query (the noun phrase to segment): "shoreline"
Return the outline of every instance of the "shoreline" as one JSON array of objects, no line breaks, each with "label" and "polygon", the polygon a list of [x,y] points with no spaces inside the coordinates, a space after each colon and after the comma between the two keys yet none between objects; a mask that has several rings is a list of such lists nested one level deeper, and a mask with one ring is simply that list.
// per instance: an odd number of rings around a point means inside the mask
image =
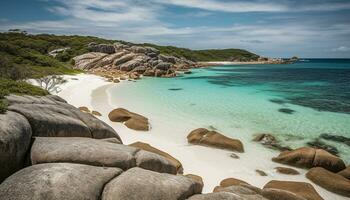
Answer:
[{"label": "shoreline", "polygon": [[[113,109],[122,105],[112,104],[111,97],[108,91],[111,87],[115,87],[119,84],[127,84],[127,80],[116,84],[107,82],[105,78],[89,74],[81,74],[76,76],[64,76],[70,79],[68,82],[61,86],[62,91],[57,94],[76,107],[86,106],[90,109],[99,111],[102,115],[98,118],[110,125],[116,130],[122,139],[124,144],[127,144],[139,141],[145,142],[168,153],[176,158],[183,164],[184,170],[184,174],[195,174],[201,176],[204,182],[204,186],[203,193],[211,192],[215,186],[219,185],[220,181],[226,178],[232,177],[240,179],[260,188],[270,180],[280,180],[301,181],[311,183],[323,198],[328,199],[340,200],[344,198],[321,188],[305,178],[306,170],[275,163],[271,161],[272,156],[276,156],[279,153],[266,148],[259,144],[253,145],[248,141],[241,140],[245,144],[246,153],[235,153],[241,158],[235,159],[230,157],[232,152],[224,150],[187,144],[186,135],[192,130],[198,127],[194,124],[184,124],[180,126],[170,122],[162,116],[151,116],[141,110],[136,110],[132,107],[123,107],[132,111],[143,115],[149,118],[152,129],[148,132],[139,132],[126,128],[123,124],[111,122],[108,118],[108,113]],[[279,174],[273,169],[278,166],[283,166],[299,170],[300,174],[294,176]],[[269,176],[259,176],[255,171],[257,169],[265,171]],[[79,80],[71,80],[76,77]],[[252,159],[256,161],[252,163]]]}]

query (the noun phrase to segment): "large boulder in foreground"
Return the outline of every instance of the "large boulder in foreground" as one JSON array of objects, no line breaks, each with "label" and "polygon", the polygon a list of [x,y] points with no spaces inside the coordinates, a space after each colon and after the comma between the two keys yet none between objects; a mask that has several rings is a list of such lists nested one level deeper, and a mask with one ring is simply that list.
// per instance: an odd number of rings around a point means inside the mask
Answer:
[{"label": "large boulder in foreground", "polygon": [[92,165],[96,166],[117,167],[125,170],[130,168],[136,166],[135,155],[138,149],[102,140],[87,138],[65,137],[36,137],[31,149],[31,158],[32,164],[49,163],[76,163]]},{"label": "large boulder in foreground", "polygon": [[338,172],[344,169],[345,169],[345,163],[338,157],[331,154],[326,151],[321,149],[316,149],[307,147],[303,147],[292,151],[288,151],[282,152],[279,156],[272,159],[273,161],[298,167],[308,168],[317,167],[322,167],[326,169],[334,172]]},{"label": "large boulder in foreground", "polygon": [[316,184],[332,192],[348,197],[350,197],[350,180],[338,174],[329,171],[323,168],[317,167],[315,168],[310,169],[306,175],[306,177],[312,181]]},{"label": "large boulder in foreground", "polygon": [[60,163],[51,163],[49,164],[41,164],[28,167],[19,171],[4,181],[0,186],[0,195],[1,199],[28,200],[28,199],[43,200],[99,200],[105,184],[109,182],[113,178],[119,175],[123,171],[117,168],[104,168],[78,164]]},{"label": "large boulder in foreground", "polygon": [[27,96],[28,95],[21,96],[11,95],[6,97],[10,104],[8,110],[21,114],[28,120],[31,126],[33,136],[44,137],[89,137],[99,139],[115,137],[121,142],[121,140],[117,133],[108,125],[90,114],[82,112],[73,106],[68,104],[62,99],[56,96],[49,95],[41,97]]},{"label": "large boulder in foreground", "polygon": [[136,166],[158,172],[176,174],[176,167],[165,158],[157,154],[129,146],[118,144],[119,141],[115,138],[104,139],[104,140],[88,138],[64,137],[36,137],[31,149],[31,160],[32,164],[49,163],[74,163],[91,165],[95,166],[114,167],[120,168],[126,170]]},{"label": "large boulder in foreground", "polygon": [[264,187],[264,189],[269,188],[283,190],[288,191],[295,194],[300,197],[302,197],[308,200],[323,200],[323,199],[317,192],[311,184],[303,182],[283,181],[271,180],[273,181],[268,182]]},{"label": "large boulder in foreground", "polygon": [[105,186],[102,197],[102,200],[129,200],[152,199],[158,200],[163,199],[172,200],[185,199],[195,194],[201,193],[201,185],[197,182],[191,179],[181,175],[176,175],[164,174],[138,168],[132,168],[111,181]]},{"label": "large boulder in foreground", "polygon": [[118,108],[111,111],[108,116],[111,121],[114,122],[123,122],[125,126],[126,126],[131,129],[141,131],[148,131],[149,129],[149,123],[147,118],[143,116],[129,111],[123,108]]},{"label": "large boulder in foreground", "polygon": [[187,137],[187,139],[189,143],[203,145],[218,148],[230,150],[240,152],[244,152],[244,150],[242,142],[236,139],[233,139],[225,136],[215,131],[210,131],[204,128],[200,128],[192,131]]},{"label": "large boulder in foreground", "polygon": [[26,118],[21,115],[14,112],[8,111],[6,114],[0,115],[0,177],[0,183],[6,178],[18,170],[24,167],[25,157],[30,147],[32,133],[30,125]]},{"label": "large boulder in foreground", "polygon": [[141,142],[136,142],[134,143],[128,145],[134,147],[135,147],[140,149],[154,153],[155,153],[164,157],[165,158],[175,166],[176,166],[177,173],[183,174],[183,168],[181,162],[169,154],[152,146],[149,144]]}]

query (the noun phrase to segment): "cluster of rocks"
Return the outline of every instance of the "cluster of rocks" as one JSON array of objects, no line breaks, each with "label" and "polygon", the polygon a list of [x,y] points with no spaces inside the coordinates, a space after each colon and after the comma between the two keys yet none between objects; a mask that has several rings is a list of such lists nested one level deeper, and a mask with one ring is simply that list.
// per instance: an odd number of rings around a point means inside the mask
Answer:
[{"label": "cluster of rocks", "polygon": [[350,166],[346,167],[344,161],[340,158],[322,149],[318,149],[307,147],[303,147],[290,151],[284,151],[278,156],[272,159],[273,161],[298,167],[306,168],[311,169],[307,172],[306,177],[316,184],[332,192],[348,197],[350,197]]},{"label": "cluster of rocks", "polygon": [[152,47],[140,46],[117,43],[113,44],[101,44],[91,43],[89,46],[91,52],[72,58],[75,62],[74,68],[101,74],[113,75],[118,73],[125,74],[134,79],[136,79],[141,76],[172,77],[176,76],[177,71],[185,71],[191,68],[199,67],[195,62],[182,58],[160,54],[160,51]]},{"label": "cluster of rocks", "polygon": [[41,97],[11,95],[7,97],[10,105],[6,114],[0,115],[0,199],[69,199],[76,200],[85,199],[186,199],[195,194],[201,194],[203,184],[195,175],[189,175],[185,176],[178,173],[183,171],[181,163],[170,155],[145,143],[135,143],[128,146],[122,144],[122,140],[112,128],[89,113],[83,112],[67,103],[59,97],[50,95]]},{"label": "cluster of rocks", "polygon": [[215,187],[213,193],[205,194],[200,194],[192,196],[189,200],[239,200],[292,200],[324,200],[316,191],[311,184],[303,182],[281,181],[273,180],[269,182],[261,189],[241,180],[233,178],[228,178],[221,181],[219,186]]}]

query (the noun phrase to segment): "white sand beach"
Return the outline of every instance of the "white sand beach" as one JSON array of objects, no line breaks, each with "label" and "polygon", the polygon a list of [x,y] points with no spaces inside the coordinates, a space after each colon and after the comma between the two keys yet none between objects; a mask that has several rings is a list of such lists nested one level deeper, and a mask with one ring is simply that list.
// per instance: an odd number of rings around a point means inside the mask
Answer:
[{"label": "white sand beach", "polygon": [[[242,140],[245,149],[245,153],[235,153],[241,158],[235,159],[230,156],[233,152],[208,147],[192,145],[188,144],[186,137],[191,130],[198,128],[195,123],[187,124],[185,118],[182,122],[168,120],[168,116],[173,113],[166,113],[160,116],[153,116],[141,108],[142,106],[133,107],[126,102],[121,102],[115,105],[112,105],[108,89],[112,87],[117,87],[129,81],[122,81],[119,83],[112,83],[108,82],[103,78],[98,76],[87,74],[81,74],[74,76],[65,76],[68,82],[60,86],[61,90],[57,95],[63,98],[69,103],[77,107],[86,106],[91,110],[95,110],[103,114],[99,118],[110,125],[115,129],[122,139],[124,144],[129,144],[138,141],[145,142],[170,154],[176,158],[183,164],[184,174],[195,174],[201,176],[204,182],[204,186],[203,193],[211,192],[223,179],[231,177],[243,180],[257,187],[262,187],[271,180],[277,180],[300,181],[311,183],[305,176],[306,170],[296,168],[300,173],[300,175],[283,175],[276,172],[273,168],[284,165],[271,162],[271,158],[278,155],[278,151],[273,151],[266,148],[261,145],[251,145],[246,141]],[[120,123],[111,122],[108,118],[108,114],[112,109],[122,107],[150,118],[151,130],[147,132],[141,132],[132,130]],[[332,193],[312,183],[315,188],[324,199],[329,200],[342,200],[347,198]],[[267,176],[260,176],[254,171],[257,169],[262,170],[268,174]],[[141,98],[139,103],[142,104]],[[289,166],[284,166],[287,167],[294,168]]]}]

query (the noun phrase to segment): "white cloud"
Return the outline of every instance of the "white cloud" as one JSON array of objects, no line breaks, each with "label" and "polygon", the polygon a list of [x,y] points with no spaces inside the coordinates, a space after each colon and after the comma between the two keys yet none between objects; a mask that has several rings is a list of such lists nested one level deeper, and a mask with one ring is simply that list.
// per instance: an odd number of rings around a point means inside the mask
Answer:
[{"label": "white cloud", "polygon": [[330,51],[337,52],[349,52],[350,50],[350,48],[345,46],[341,46],[337,48],[334,48]]}]

